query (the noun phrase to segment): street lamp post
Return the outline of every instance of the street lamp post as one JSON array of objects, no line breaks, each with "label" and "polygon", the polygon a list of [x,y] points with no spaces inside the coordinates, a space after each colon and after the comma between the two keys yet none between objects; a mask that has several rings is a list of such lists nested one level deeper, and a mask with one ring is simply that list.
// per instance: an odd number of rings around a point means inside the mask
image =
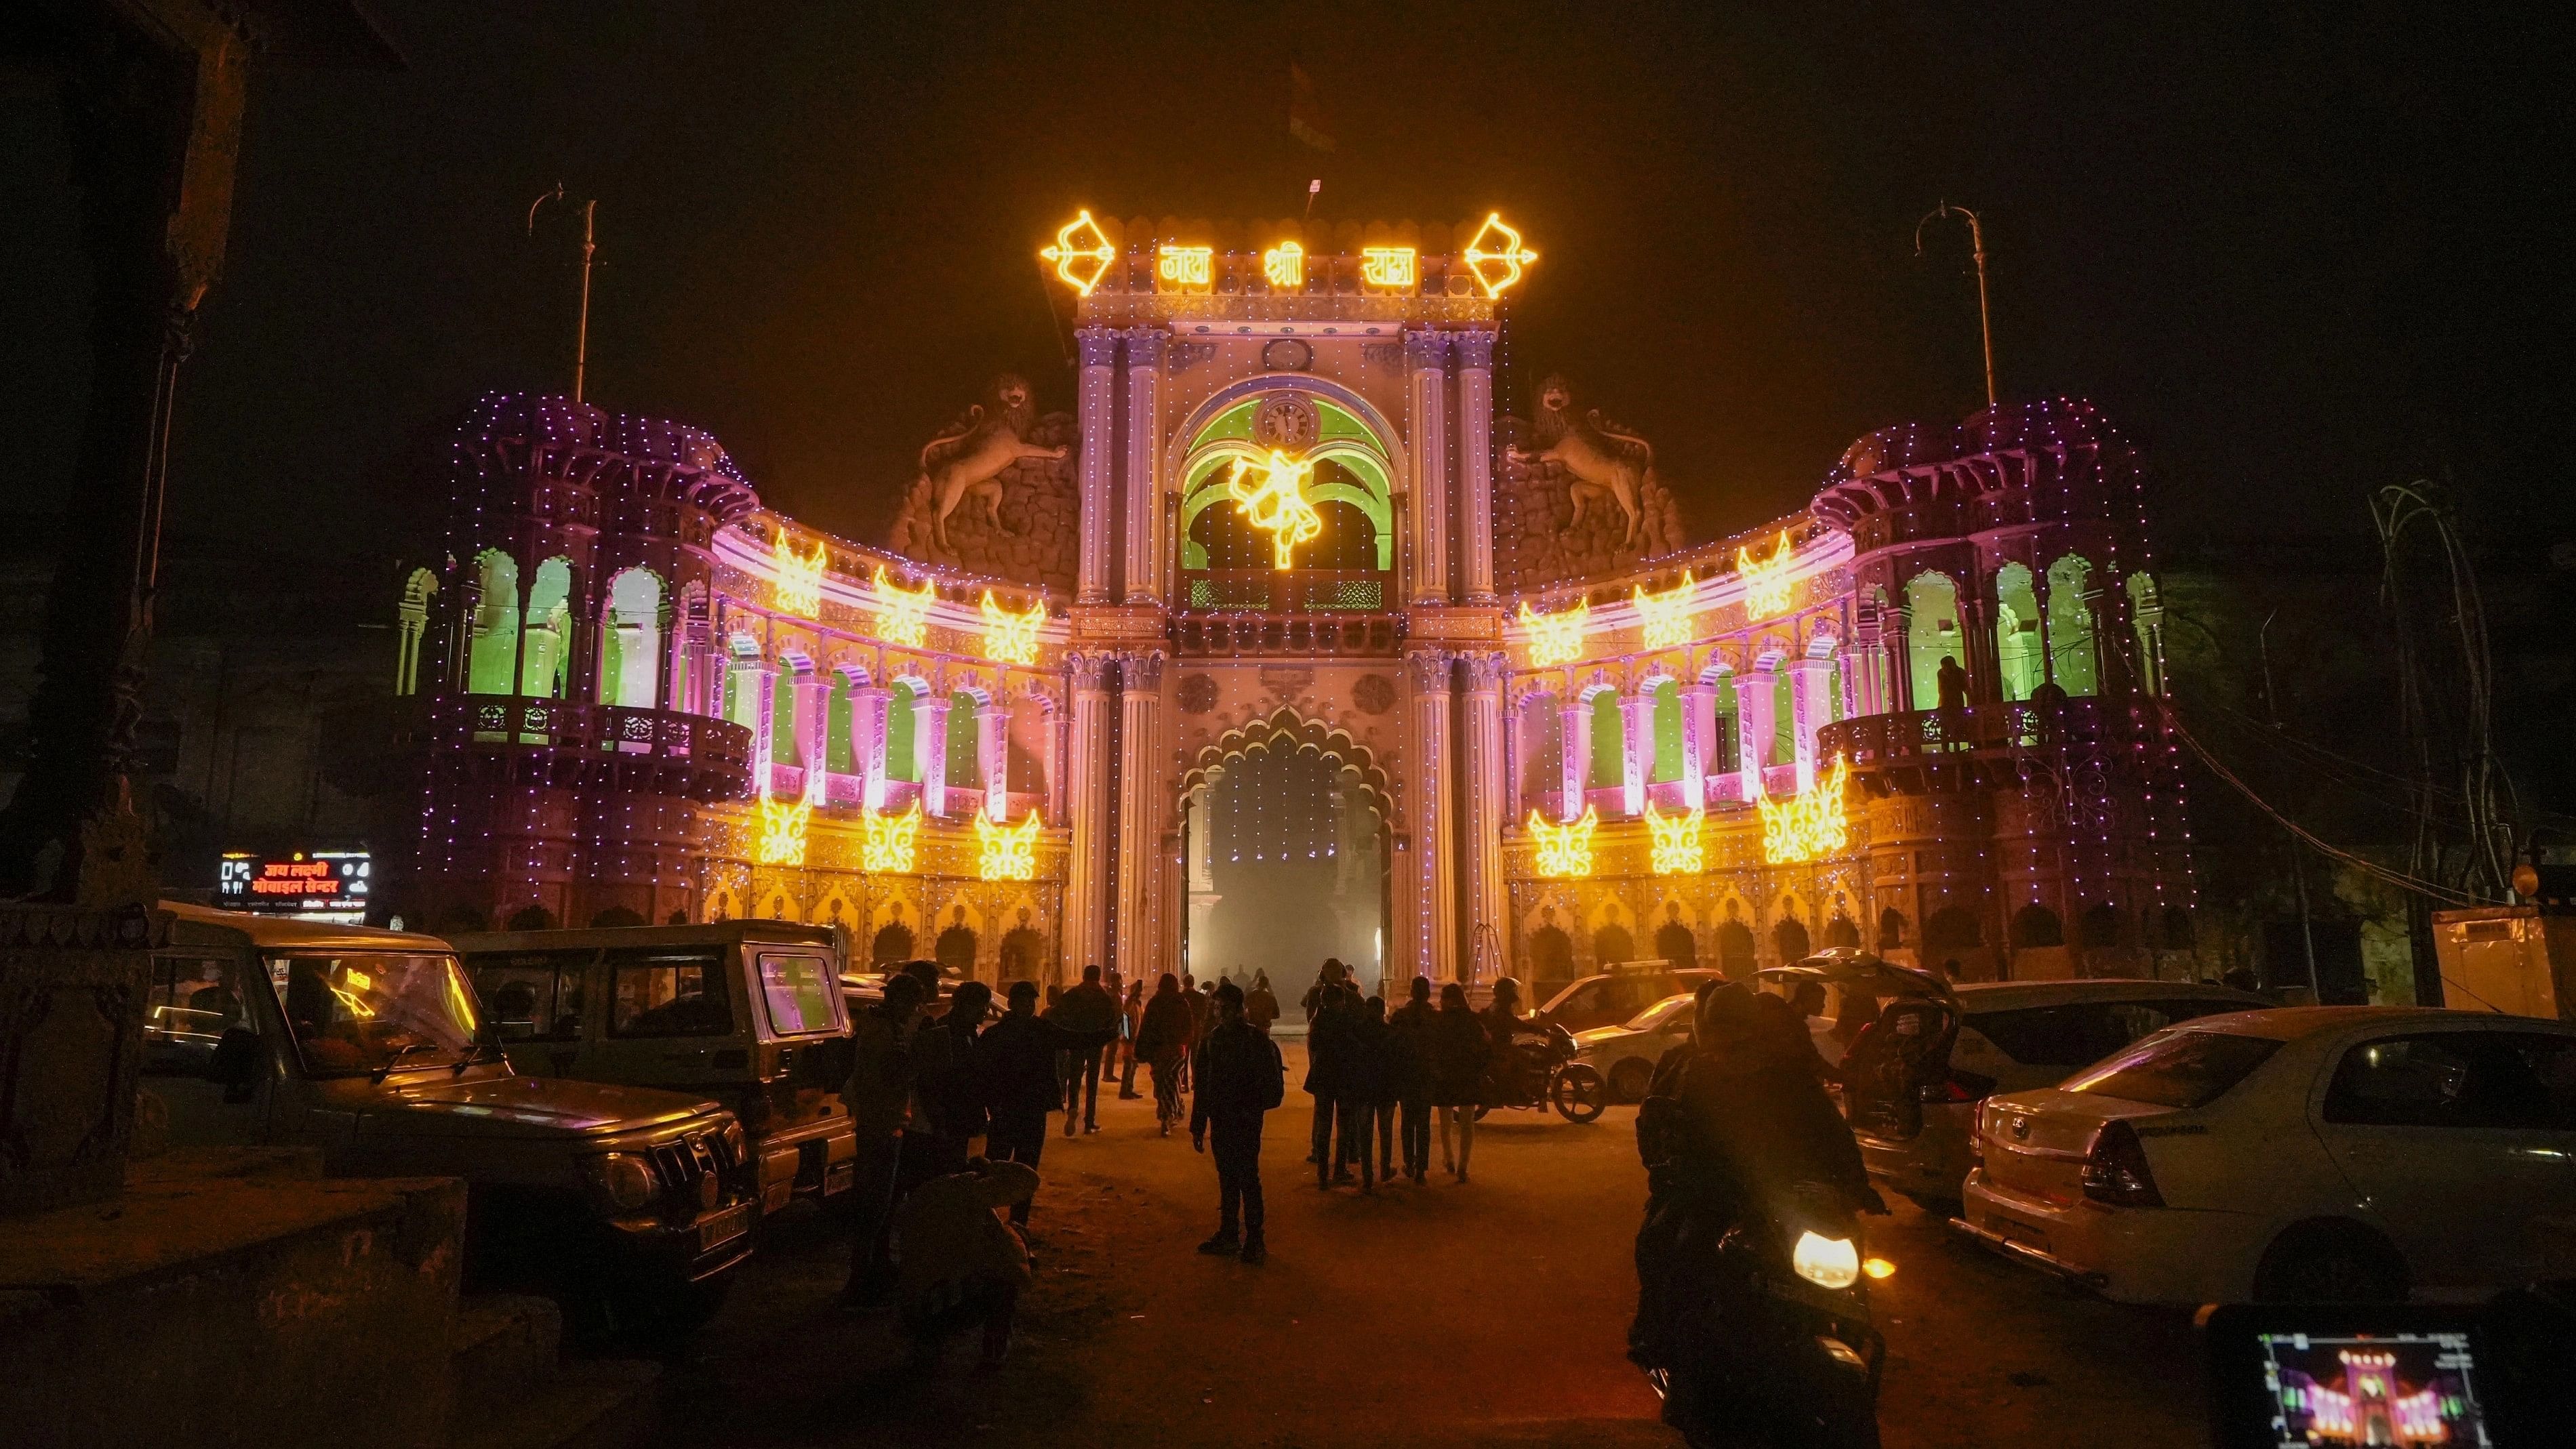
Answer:
[{"label": "street lamp post", "polygon": [[[592,264],[595,251],[595,214],[596,198],[584,202],[582,211],[584,230],[582,249],[581,291],[577,327],[576,364],[573,397],[576,403],[583,402],[586,377],[587,320],[591,291]],[[531,237],[538,208],[547,200],[566,201],[561,182],[549,192],[541,195],[529,208],[527,228]]]},{"label": "street lamp post", "polygon": [[1977,213],[1963,207],[1951,207],[1944,201],[1918,221],[1915,239],[1917,257],[1923,256],[1923,228],[1932,220],[1956,215],[1965,219],[1971,235],[1973,257],[1978,286],[1983,357],[1987,404],[1990,409],[1997,404],[1997,395],[1987,280],[1987,255],[1982,236],[1981,220]]}]

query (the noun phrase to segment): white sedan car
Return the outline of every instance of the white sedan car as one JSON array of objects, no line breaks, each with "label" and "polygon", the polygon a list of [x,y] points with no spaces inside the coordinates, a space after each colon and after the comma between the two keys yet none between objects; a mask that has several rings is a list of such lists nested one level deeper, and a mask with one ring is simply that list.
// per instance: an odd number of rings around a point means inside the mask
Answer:
[{"label": "white sedan car", "polygon": [[2152,1035],[2052,1088],[1990,1097],[1979,1112],[1979,1162],[1966,1181],[1964,1229],[1987,1245],[2126,1301],[2183,1304],[2243,1301],[2479,1300],[2503,1288],[2569,1273],[2576,1234],[2576,1027],[2560,1022],[2419,1008],[2301,1007],[2203,1017]]},{"label": "white sedan car", "polygon": [[1672,995],[1650,1006],[1622,1024],[1574,1033],[1577,1061],[1590,1065],[1607,1083],[1611,1102],[1636,1103],[1645,1097],[1656,1064],[1667,1050],[1691,1040],[1695,994]]}]

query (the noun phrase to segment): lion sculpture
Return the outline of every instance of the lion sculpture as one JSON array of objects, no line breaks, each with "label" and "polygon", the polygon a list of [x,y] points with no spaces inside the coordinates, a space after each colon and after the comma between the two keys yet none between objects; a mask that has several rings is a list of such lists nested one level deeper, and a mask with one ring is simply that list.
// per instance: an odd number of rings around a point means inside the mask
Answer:
[{"label": "lion sculpture", "polygon": [[1000,517],[1002,471],[1025,459],[1062,459],[1069,453],[1067,447],[1041,447],[1024,442],[1036,419],[1030,384],[1015,374],[1003,374],[994,383],[990,410],[982,403],[968,409],[963,427],[934,439],[920,452],[920,477],[914,486],[934,500],[933,535],[940,548],[950,550],[947,522],[963,500],[973,496],[993,530],[1005,533]]},{"label": "lion sculpture", "polygon": [[1598,408],[1587,411],[1579,422],[1573,415],[1571,390],[1561,376],[1550,376],[1542,385],[1532,426],[1541,449],[1533,454],[1514,447],[1509,453],[1516,464],[1555,463],[1567,474],[1574,514],[1566,532],[1580,526],[1592,508],[1605,499],[1616,504],[1624,517],[1622,547],[1635,543],[1642,520],[1641,495],[1653,475],[1653,449],[1643,438],[1617,431],[1604,423]]}]

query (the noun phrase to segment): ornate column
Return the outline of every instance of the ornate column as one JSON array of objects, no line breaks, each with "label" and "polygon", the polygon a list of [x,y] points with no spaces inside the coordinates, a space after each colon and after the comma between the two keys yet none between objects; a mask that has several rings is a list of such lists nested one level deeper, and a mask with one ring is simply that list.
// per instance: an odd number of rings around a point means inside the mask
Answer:
[{"label": "ornate column", "polygon": [[1008,769],[1008,706],[1002,702],[979,703],[976,712],[978,765],[985,796],[984,809],[994,822],[1007,821]]},{"label": "ornate column", "polygon": [[1076,654],[1066,660],[1073,688],[1066,759],[1079,764],[1062,783],[1071,833],[1064,904],[1064,966],[1077,980],[1084,965],[1107,964],[1112,864],[1110,773],[1106,766],[1110,741],[1109,656]]},{"label": "ornate column", "polygon": [[764,659],[737,660],[730,683],[748,702],[746,723],[753,733],[753,762],[752,777],[757,794],[766,796],[771,789],[771,768],[775,759],[774,665]]},{"label": "ornate column", "polygon": [[885,805],[887,773],[886,732],[891,692],[886,686],[868,685],[852,689],[852,751],[862,778],[862,799],[868,809],[881,810]]},{"label": "ornate column", "polygon": [[1882,610],[1873,599],[1863,599],[1854,606],[1853,648],[1850,653],[1846,680],[1854,715],[1875,715],[1892,711],[1886,671]]},{"label": "ornate column", "polygon": [[1560,819],[1569,823],[1580,818],[1585,805],[1590,763],[1590,707],[1578,692],[1570,689],[1561,699],[1561,784]]},{"label": "ornate column", "polygon": [[1188,940],[1204,943],[1215,907],[1221,899],[1213,879],[1213,849],[1210,798],[1213,785],[1202,785],[1189,798],[1186,820],[1187,842],[1187,920]]},{"label": "ornate column", "polygon": [[1654,701],[1651,695],[1631,694],[1620,697],[1619,706],[1622,717],[1622,802],[1624,813],[1633,819],[1644,814],[1653,755],[1653,723]]},{"label": "ornate column", "polygon": [[1150,980],[1171,964],[1159,957],[1159,863],[1165,815],[1161,794],[1161,689],[1165,654],[1156,650],[1124,655],[1121,665],[1122,688],[1118,746],[1120,798],[1118,804],[1115,935],[1112,949],[1122,976]]},{"label": "ornate column", "polygon": [[1160,481],[1161,442],[1160,389],[1168,333],[1157,326],[1126,331],[1128,396],[1124,534],[1125,538],[1124,598],[1127,603],[1160,603],[1165,564],[1161,535],[1165,518]]},{"label": "ornate column", "polygon": [[1706,802],[1706,780],[1718,740],[1717,693],[1715,687],[1704,682],[1687,685],[1681,690],[1684,712],[1683,804],[1685,809],[1703,807]]},{"label": "ornate column", "polygon": [[1111,502],[1115,464],[1113,411],[1118,334],[1108,328],[1088,327],[1077,332],[1080,361],[1078,408],[1081,434],[1078,479],[1080,503],[1080,533],[1077,600],[1084,603],[1109,603],[1115,553]]},{"label": "ornate column", "polygon": [[1449,597],[1448,497],[1445,365],[1449,350],[1448,335],[1419,329],[1405,334],[1405,350],[1409,370],[1411,419],[1408,443],[1413,466],[1408,498],[1412,556],[1411,602],[1445,604]]},{"label": "ornate column", "polygon": [[1813,785],[1816,773],[1816,733],[1830,715],[1830,693],[1831,665],[1829,660],[1802,656],[1791,663],[1793,722],[1797,776],[1801,793]]},{"label": "ornate column", "polygon": [[1468,911],[1461,967],[1472,967],[1477,927],[1490,925],[1505,956],[1498,969],[1508,973],[1508,943],[1511,937],[1500,835],[1507,811],[1505,749],[1501,694],[1509,664],[1501,654],[1469,655],[1465,661],[1467,690],[1464,713],[1466,738],[1463,764],[1465,897]]},{"label": "ornate column", "polygon": [[946,770],[948,719],[952,706],[951,697],[939,694],[915,702],[914,746],[918,777],[921,784],[923,807],[926,814],[944,817],[947,813]]},{"label": "ornate column", "polygon": [[1469,601],[1488,602],[1494,599],[1492,531],[1492,389],[1491,364],[1496,334],[1480,329],[1457,334],[1459,503],[1457,510],[1462,593]]},{"label": "ornate column", "polygon": [[1776,674],[1769,666],[1755,668],[1737,677],[1736,686],[1740,769],[1743,775],[1741,799],[1748,804],[1763,795],[1762,770],[1767,761],[1775,730]]},{"label": "ornate column", "polygon": [[1063,766],[1068,756],[1064,739],[1070,725],[1070,712],[1058,701],[1049,701],[1043,741],[1044,755],[1042,763],[1045,777],[1044,806],[1049,827],[1060,827],[1065,823],[1068,795]]},{"label": "ornate column", "polygon": [[829,770],[829,706],[830,684],[827,676],[799,672],[793,677],[794,727],[799,760],[804,772],[806,799],[826,799],[826,780]]},{"label": "ornate column", "polygon": [[1388,963],[1400,975],[1426,974],[1435,981],[1458,980],[1457,886],[1450,848],[1454,810],[1451,795],[1451,657],[1443,652],[1427,651],[1408,655],[1411,696],[1406,745],[1407,825],[1411,840],[1411,867],[1399,877],[1399,887],[1407,896],[1403,909],[1413,922],[1411,958]]}]

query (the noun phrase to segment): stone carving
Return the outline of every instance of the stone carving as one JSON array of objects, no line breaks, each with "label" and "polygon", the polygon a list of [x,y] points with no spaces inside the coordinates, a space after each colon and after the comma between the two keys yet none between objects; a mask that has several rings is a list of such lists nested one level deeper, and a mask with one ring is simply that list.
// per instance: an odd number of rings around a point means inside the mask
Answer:
[{"label": "stone carving", "polygon": [[1650,446],[1605,420],[1597,408],[1577,414],[1571,388],[1553,376],[1540,388],[1535,420],[1498,419],[1502,466],[1495,490],[1495,541],[1498,582],[1509,591],[1526,591],[1573,579],[1611,576],[1634,568],[1643,560],[1678,551],[1685,542],[1675,501],[1653,469]]},{"label": "stone carving", "polygon": [[954,565],[989,576],[1070,593],[1074,585],[1079,537],[1079,493],[1073,458],[1080,435],[1073,417],[1063,412],[1036,415],[1028,383],[1007,373],[996,382],[991,399],[970,409],[922,451],[920,469],[889,534],[889,547],[910,558]]},{"label": "stone carving", "polygon": [[1396,691],[1393,681],[1383,674],[1371,673],[1362,676],[1353,683],[1352,696],[1354,706],[1363,713],[1374,716],[1384,715],[1395,706]]},{"label": "stone carving", "polygon": [[1218,685],[1213,676],[1203,672],[1186,675],[1180,681],[1176,691],[1176,704],[1181,712],[1188,715],[1203,715],[1214,711],[1218,698]]}]

